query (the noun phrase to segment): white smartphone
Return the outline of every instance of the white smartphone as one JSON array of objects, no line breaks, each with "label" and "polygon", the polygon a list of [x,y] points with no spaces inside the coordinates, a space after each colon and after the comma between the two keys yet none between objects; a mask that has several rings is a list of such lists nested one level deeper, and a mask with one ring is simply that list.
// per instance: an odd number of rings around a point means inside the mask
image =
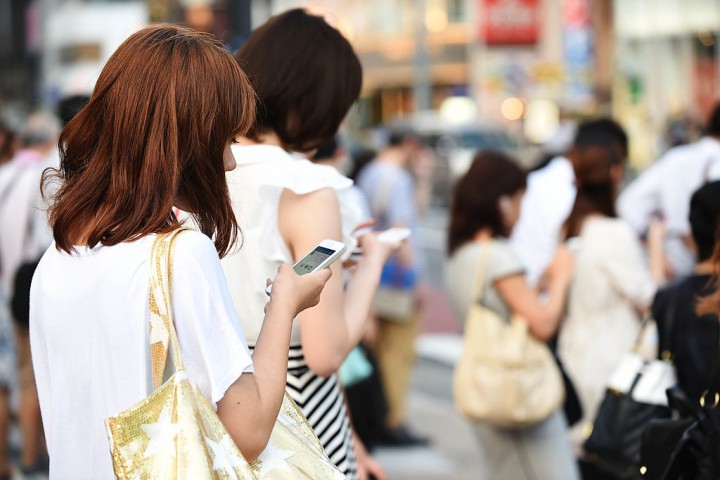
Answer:
[{"label": "white smartphone", "polygon": [[[303,275],[321,269],[328,267],[344,253],[346,249],[346,245],[340,242],[328,239],[324,239],[313,250],[303,257],[293,265],[293,269],[299,275]],[[265,288],[266,295],[270,296],[272,289],[272,284]]]},{"label": "white smartphone", "polygon": [[409,228],[399,227],[393,227],[382,232],[377,237],[378,241],[385,243],[394,243],[402,241],[406,239],[411,235],[411,231]]}]

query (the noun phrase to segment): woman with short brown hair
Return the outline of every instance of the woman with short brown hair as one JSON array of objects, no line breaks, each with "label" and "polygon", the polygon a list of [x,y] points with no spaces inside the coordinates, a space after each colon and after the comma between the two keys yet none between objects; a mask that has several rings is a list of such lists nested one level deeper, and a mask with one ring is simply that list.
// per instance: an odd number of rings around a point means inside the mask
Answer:
[{"label": "woman with short brown hair", "polygon": [[154,25],[132,34],[115,52],[102,71],[90,101],[61,133],[61,169],[47,171],[44,180],[60,182],[49,214],[55,242],[44,255],[36,271],[31,292],[31,336],[33,360],[50,458],[50,478],[114,478],[104,420],[142,400],[152,389],[149,352],[149,306],[150,251],[155,234],[180,228],[172,209],[174,205],[191,214],[202,232],[184,232],[176,241],[172,277],[173,319],[188,376],[217,410],[219,418],[246,458],[252,462],[265,447],[278,415],[284,392],[286,361],[292,318],[302,309],[316,303],[329,273],[325,271],[300,277],[285,265],[276,276],[273,299],[268,305],[264,327],[251,358],[218,261],[231,247],[239,231],[227,193],[225,171],[235,166],[230,147],[233,136],[244,134],[253,122],[254,98],[246,76],[228,52],[210,36],[176,26]]},{"label": "woman with short brown hair", "polygon": [[[346,242],[349,254],[357,243],[348,230],[342,228],[344,202],[341,198],[353,183],[331,167],[315,165],[297,156],[311,156],[314,150],[334,136],[349,109],[359,96],[362,77],[360,62],[346,38],[323,18],[295,8],[274,17],[254,31],[236,54],[239,64],[244,67],[257,94],[258,122],[232,148],[239,167],[227,175],[234,211],[243,221],[246,233],[242,250],[222,260],[235,306],[239,310],[250,345],[263,324],[261,313],[265,300],[265,280],[279,264],[296,262],[325,238]],[[334,275],[317,306],[303,313],[294,324],[287,380],[288,392],[302,410],[335,465],[351,479],[356,478],[356,464],[349,419],[335,373],[348,354],[360,342],[383,264],[394,247],[377,242],[374,233],[362,236],[363,253],[344,291],[340,262],[333,264]]]}]

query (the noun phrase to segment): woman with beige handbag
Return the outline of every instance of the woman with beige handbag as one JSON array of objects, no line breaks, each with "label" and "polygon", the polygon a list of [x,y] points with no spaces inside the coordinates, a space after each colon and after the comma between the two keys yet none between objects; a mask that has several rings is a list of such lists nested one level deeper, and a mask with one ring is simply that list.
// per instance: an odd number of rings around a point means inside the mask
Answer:
[{"label": "woman with beige handbag", "polygon": [[[239,231],[228,197],[225,173],[236,165],[229,148],[233,136],[243,134],[254,121],[254,99],[247,78],[230,54],[211,36],[169,24],[143,28],[128,38],[105,65],[89,102],[61,133],[61,168],[45,172],[43,182],[58,181],[59,189],[51,202],[50,219],[55,241],[40,261],[31,288],[30,330],[33,360],[50,461],[50,479],[162,478],[167,479],[344,478],[325,458],[316,438],[305,436],[304,417],[291,411],[278,422],[279,411],[286,409],[285,378],[292,319],[300,311],[315,304],[330,273],[328,269],[300,277],[288,266],[281,267],[274,281],[273,297],[266,307],[264,327],[251,358],[218,258],[227,253]],[[172,208],[177,205],[193,217],[201,232],[171,233],[181,228]],[[276,441],[278,429],[287,433],[288,442]],[[307,448],[295,464],[298,442]],[[162,378],[174,372],[161,387]],[[169,348],[172,361],[166,363]]]},{"label": "woman with beige handbag", "polygon": [[454,392],[457,409],[471,420],[484,456],[487,473],[485,478],[498,479],[577,480],[579,476],[566,434],[566,424],[560,410],[564,396],[560,373],[550,351],[543,342],[554,336],[560,322],[572,268],[572,258],[567,250],[561,249],[549,269],[545,302],[526,282],[521,264],[510,248],[507,239],[518,217],[520,204],[526,185],[526,175],[514,160],[499,152],[483,151],[476,156],[469,170],[455,185],[449,231],[448,290],[458,317],[466,319],[464,349],[455,371]]}]

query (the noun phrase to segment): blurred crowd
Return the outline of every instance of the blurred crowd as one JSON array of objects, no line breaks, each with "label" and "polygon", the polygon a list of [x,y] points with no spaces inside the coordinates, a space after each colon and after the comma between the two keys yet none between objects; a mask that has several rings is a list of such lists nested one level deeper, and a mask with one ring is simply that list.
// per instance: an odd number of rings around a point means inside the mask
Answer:
[{"label": "blurred crowd", "polygon": [[[489,148],[474,152],[466,170],[452,179],[442,175],[437,147],[412,128],[377,127],[383,145],[361,148],[336,131],[347,110],[322,99],[309,106],[302,99],[287,100],[274,95],[284,87],[253,78],[251,83],[265,106],[254,129],[232,150],[239,167],[227,177],[247,189],[270,185],[300,197],[322,189],[334,192],[343,238],[356,243],[345,262],[344,299],[321,313],[340,317],[360,333],[348,348],[338,348],[344,361],[336,366],[307,353],[313,345],[329,340],[320,332],[303,336],[304,351],[291,349],[287,386],[297,398],[317,395],[317,405],[300,405],[335,463],[352,478],[386,478],[371,453],[378,446],[422,446],[432,442],[409,428],[407,402],[421,320],[428,265],[419,231],[423,215],[438,204],[447,206],[446,292],[457,320],[474,319],[478,308],[509,326],[520,319],[533,341],[548,346],[563,380],[564,398],[544,417],[513,428],[493,421],[492,416],[470,419],[488,479],[634,479],[585,443],[598,426],[608,385],[627,354],[634,352],[649,361],[657,357],[672,358],[678,385],[690,399],[712,390],[712,367],[720,357],[720,328],[715,313],[698,313],[695,304],[715,291],[717,231],[720,224],[720,104],[697,135],[695,126],[680,120],[669,125],[665,152],[644,171],[628,174],[629,139],[622,125],[608,117],[583,118],[565,125],[530,168],[506,152]],[[0,479],[45,478],[49,467],[29,340],[30,289],[37,264],[54,239],[47,217],[47,203],[57,185],[40,185],[44,169],[61,166],[58,143],[62,129],[91,99],[79,96],[60,100],[54,112],[36,111],[19,120],[0,113]],[[262,64],[280,38],[270,21],[235,56],[247,68],[281,69],[286,66]],[[409,238],[390,249],[374,271],[357,259],[380,248],[365,234],[392,228],[409,228]],[[298,246],[313,243],[280,218],[274,205],[275,237],[276,256],[290,263]],[[351,48],[342,44],[325,59],[348,63],[336,83],[359,81]],[[279,159],[311,162],[314,166],[295,167],[286,179],[270,166],[265,172],[253,164]],[[269,226],[259,223],[240,226],[245,235],[245,251],[259,248]],[[232,291],[239,292],[239,273],[255,260],[246,258],[235,264],[230,255],[223,265]],[[269,206],[257,200],[242,218],[266,218]],[[377,291],[368,307],[362,309],[358,284]],[[240,314],[253,314],[242,295],[232,297]],[[312,86],[318,75],[294,72],[296,81]],[[314,378],[336,378],[339,383],[315,388]],[[13,446],[9,432],[17,424],[21,440]],[[358,96],[342,90],[348,109]],[[377,279],[362,284],[364,267]],[[277,63],[300,62],[290,54]],[[327,115],[320,119],[313,108],[321,108]],[[246,335],[256,328],[243,324]]]}]

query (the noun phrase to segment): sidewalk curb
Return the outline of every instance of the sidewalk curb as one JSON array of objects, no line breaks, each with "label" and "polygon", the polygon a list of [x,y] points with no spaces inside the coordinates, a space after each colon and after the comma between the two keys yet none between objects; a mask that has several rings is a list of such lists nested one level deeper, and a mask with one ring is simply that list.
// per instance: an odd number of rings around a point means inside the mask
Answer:
[{"label": "sidewalk curb", "polygon": [[449,367],[453,368],[460,357],[462,351],[463,339],[461,334],[447,333],[441,334],[424,334],[420,335],[415,344],[416,352],[419,358],[436,362]]}]

